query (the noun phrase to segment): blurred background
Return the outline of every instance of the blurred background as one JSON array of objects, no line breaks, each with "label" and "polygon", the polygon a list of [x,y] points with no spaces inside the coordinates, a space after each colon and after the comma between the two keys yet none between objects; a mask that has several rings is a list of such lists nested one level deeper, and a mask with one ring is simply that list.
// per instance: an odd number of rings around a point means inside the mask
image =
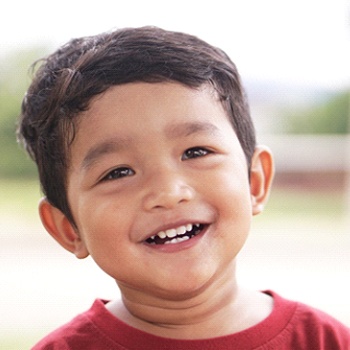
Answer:
[{"label": "blurred background", "polygon": [[34,0],[27,2],[12,0],[1,5],[0,39],[0,349],[27,349],[47,333],[89,307],[96,297],[111,299],[119,296],[116,285],[96,267],[91,259],[77,260],[53,241],[40,225],[36,205],[41,196],[34,166],[17,144],[15,137],[15,124],[23,95],[30,82],[29,64],[74,37],[90,35],[120,27],[150,25],[192,33],[225,50],[237,65],[247,91],[260,142],[269,145],[275,155],[277,172],[271,197],[264,213],[253,220],[253,230],[239,261],[239,278],[244,284],[260,289],[273,289],[287,298],[296,299],[322,309],[350,326],[350,136],[350,3],[344,0],[228,1],[135,1],[102,0],[95,2],[61,0],[56,2]]}]

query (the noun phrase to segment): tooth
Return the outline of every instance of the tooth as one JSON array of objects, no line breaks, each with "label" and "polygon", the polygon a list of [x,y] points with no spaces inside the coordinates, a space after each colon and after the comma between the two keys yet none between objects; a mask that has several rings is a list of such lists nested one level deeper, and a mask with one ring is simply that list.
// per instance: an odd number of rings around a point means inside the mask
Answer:
[{"label": "tooth", "polygon": [[176,229],[168,229],[170,230],[166,230],[165,233],[168,238],[171,238],[176,237],[177,234]]},{"label": "tooth", "polygon": [[171,244],[173,244],[178,243],[178,239],[176,238],[173,239],[168,242]]},{"label": "tooth", "polygon": [[191,224],[187,224],[186,227],[186,231],[190,232],[193,228],[193,225]]},{"label": "tooth", "polygon": [[160,238],[164,239],[165,237],[166,239],[166,233],[163,231],[162,231],[157,234]]},{"label": "tooth", "polygon": [[186,231],[187,231],[185,226],[182,226],[176,229],[177,236],[178,235],[182,235],[186,233]]},{"label": "tooth", "polygon": [[[156,236],[159,236],[162,239],[167,238],[165,237],[172,238],[173,238],[177,236],[178,235],[183,235],[187,232],[191,232],[194,227],[196,228],[200,228],[200,224],[198,223],[194,223],[196,224],[189,224],[181,226],[177,228],[167,230],[163,231],[160,231]],[[154,236],[152,236],[151,239],[155,239],[155,236]]]}]

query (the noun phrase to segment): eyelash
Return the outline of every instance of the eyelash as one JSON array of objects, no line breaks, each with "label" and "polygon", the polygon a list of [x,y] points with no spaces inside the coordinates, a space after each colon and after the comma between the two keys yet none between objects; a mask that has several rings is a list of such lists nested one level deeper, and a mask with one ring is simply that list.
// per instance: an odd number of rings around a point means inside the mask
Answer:
[{"label": "eyelash", "polygon": [[185,160],[197,158],[206,156],[211,153],[212,153],[211,151],[203,147],[194,147],[185,151],[181,158],[181,160]]},{"label": "eyelash", "polygon": [[131,168],[125,167],[122,167],[114,169],[113,170],[109,172],[106,176],[102,178],[102,181],[107,181],[119,179],[125,177],[134,175],[135,173]]}]

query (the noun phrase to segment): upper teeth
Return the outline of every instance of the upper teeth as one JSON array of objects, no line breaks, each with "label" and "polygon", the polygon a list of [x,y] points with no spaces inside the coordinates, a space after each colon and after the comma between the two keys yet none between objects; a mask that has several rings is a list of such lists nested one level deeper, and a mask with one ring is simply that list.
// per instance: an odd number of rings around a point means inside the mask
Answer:
[{"label": "upper teeth", "polygon": [[198,227],[201,225],[199,224],[186,224],[188,225],[184,225],[177,228],[174,228],[163,231],[161,231],[155,235],[150,238],[153,239],[157,236],[163,239],[167,237],[169,238],[173,238],[179,235],[183,235],[187,232],[188,232],[192,231],[193,227],[194,226]]}]

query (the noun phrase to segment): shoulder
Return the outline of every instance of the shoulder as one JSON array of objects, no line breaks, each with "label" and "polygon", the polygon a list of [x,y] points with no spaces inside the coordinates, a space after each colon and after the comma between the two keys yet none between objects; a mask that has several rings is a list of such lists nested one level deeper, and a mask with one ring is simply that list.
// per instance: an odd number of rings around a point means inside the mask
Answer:
[{"label": "shoulder", "polygon": [[101,300],[96,300],[93,304],[90,309],[80,314],[67,323],[50,333],[36,344],[31,350],[57,350],[80,349],[91,349],[97,340],[100,344],[104,342],[106,338],[102,331],[95,325],[103,320],[104,306],[104,302]]},{"label": "shoulder", "polygon": [[282,315],[285,309],[292,311],[288,314],[289,319],[279,337],[287,339],[293,344],[297,344],[301,348],[334,349],[350,349],[350,328],[349,328],[331,316],[322,311],[299,302],[290,301],[283,298],[272,292],[268,292],[274,297],[276,313],[276,315]]},{"label": "shoulder", "polygon": [[312,329],[319,334],[320,337],[332,339],[345,339],[350,342],[350,328],[346,326],[336,319],[328,314],[322,311],[299,302],[296,312],[296,325],[301,325],[308,328],[310,330]]}]

